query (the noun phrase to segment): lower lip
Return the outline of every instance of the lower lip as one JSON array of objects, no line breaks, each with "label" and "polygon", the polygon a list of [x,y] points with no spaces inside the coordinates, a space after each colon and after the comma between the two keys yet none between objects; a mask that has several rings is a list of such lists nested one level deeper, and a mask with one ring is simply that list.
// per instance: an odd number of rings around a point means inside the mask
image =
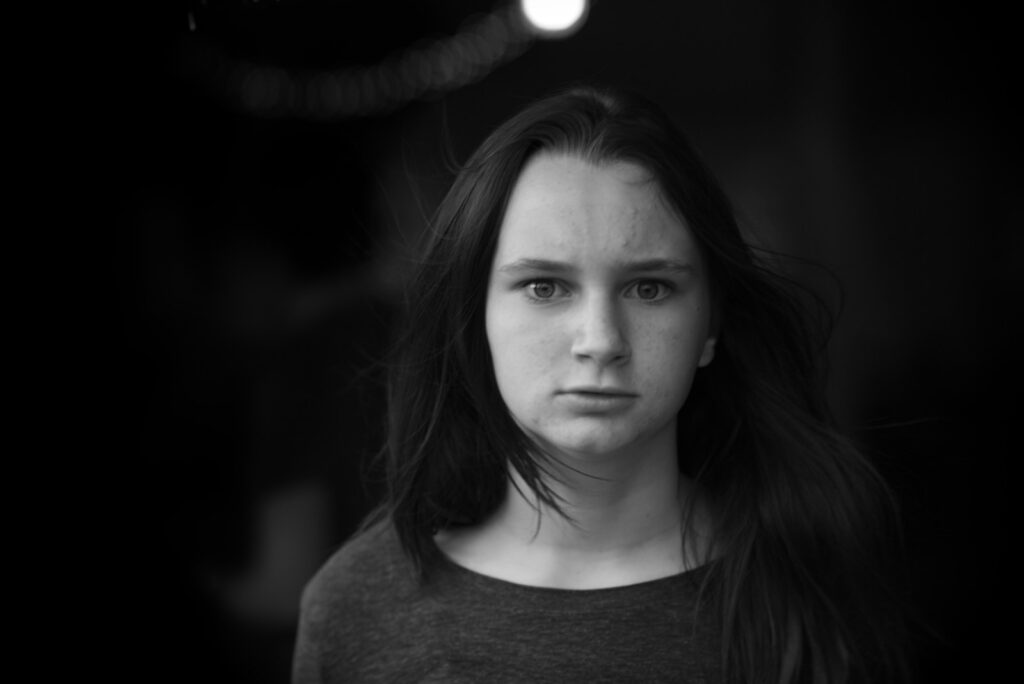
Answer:
[{"label": "lower lip", "polygon": [[590,393],[580,392],[568,392],[559,395],[575,409],[586,411],[606,411],[624,408],[636,400],[636,395]]}]

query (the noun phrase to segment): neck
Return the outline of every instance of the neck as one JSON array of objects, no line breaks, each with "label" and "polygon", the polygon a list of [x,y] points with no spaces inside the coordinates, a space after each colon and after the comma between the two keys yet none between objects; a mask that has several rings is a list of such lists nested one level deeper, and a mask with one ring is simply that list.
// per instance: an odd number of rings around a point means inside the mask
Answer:
[{"label": "neck", "polygon": [[[556,496],[561,513],[538,501],[517,472],[512,471],[506,499],[492,517],[473,529],[439,538],[439,545],[457,562],[481,573],[524,584],[577,589],[624,585],[676,574],[696,565],[697,540],[687,537],[689,552],[684,552],[683,517],[694,491],[691,482],[678,472],[674,440],[656,449],[600,459],[583,459],[564,454],[544,463],[544,481]],[[696,524],[689,527],[696,531],[704,526]]]},{"label": "neck", "polygon": [[681,520],[681,500],[686,492],[673,455],[671,459],[633,461],[630,468],[600,468],[593,465],[568,462],[544,464],[548,472],[542,479],[556,496],[561,513],[538,500],[516,471],[512,471],[506,498],[490,522],[505,535],[537,548],[585,553],[606,554],[618,549],[625,553],[661,537],[670,536],[678,540]]}]

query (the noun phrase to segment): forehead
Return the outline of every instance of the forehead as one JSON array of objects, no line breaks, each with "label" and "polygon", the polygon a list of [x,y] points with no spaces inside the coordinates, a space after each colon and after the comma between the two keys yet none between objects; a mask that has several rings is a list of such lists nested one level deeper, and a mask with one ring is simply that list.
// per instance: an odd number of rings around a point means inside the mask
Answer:
[{"label": "forehead", "polygon": [[684,222],[670,207],[651,173],[636,163],[621,161],[593,163],[568,154],[543,153],[532,158],[523,169],[512,192],[501,227],[496,258],[551,258],[602,259],[673,258],[695,262],[699,257],[695,242]]}]

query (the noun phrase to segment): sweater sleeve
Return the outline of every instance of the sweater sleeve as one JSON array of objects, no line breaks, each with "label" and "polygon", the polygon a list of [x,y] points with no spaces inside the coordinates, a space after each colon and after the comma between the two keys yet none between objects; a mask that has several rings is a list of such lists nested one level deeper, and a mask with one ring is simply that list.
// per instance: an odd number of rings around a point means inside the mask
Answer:
[{"label": "sweater sleeve", "polygon": [[325,623],[321,604],[318,599],[319,589],[318,577],[314,577],[305,587],[302,595],[297,633],[293,654],[291,678],[291,684],[323,684],[325,680],[323,674],[323,644],[325,636]]},{"label": "sweater sleeve", "polygon": [[293,652],[291,684],[338,684],[342,682],[366,681],[365,668],[375,665],[377,649],[394,637],[395,630],[401,631],[404,625],[401,615],[405,601],[416,587],[400,568],[406,564],[397,540],[386,525],[378,525],[358,533],[351,538],[327,560],[305,586],[301,597],[298,628]]}]

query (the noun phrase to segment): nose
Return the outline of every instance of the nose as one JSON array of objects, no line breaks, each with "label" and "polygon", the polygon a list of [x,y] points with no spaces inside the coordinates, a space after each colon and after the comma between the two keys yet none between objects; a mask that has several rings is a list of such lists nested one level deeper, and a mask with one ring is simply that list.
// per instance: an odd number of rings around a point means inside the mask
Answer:
[{"label": "nose", "polygon": [[572,353],[575,358],[591,360],[601,366],[621,364],[629,360],[631,351],[622,316],[615,303],[601,298],[595,297],[583,303],[580,309],[578,323],[572,347]]}]

